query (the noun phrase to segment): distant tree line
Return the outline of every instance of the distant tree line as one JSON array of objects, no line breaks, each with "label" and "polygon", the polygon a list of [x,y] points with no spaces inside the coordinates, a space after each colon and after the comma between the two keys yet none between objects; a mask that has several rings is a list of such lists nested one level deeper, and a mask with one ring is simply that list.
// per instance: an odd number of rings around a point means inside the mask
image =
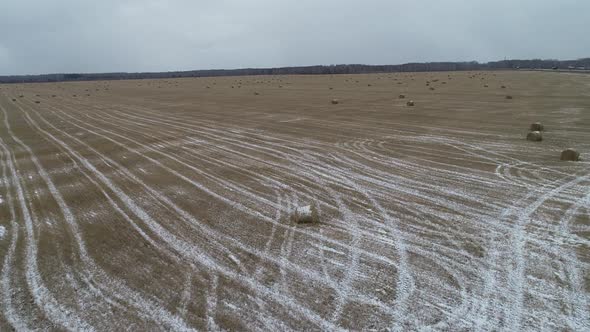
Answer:
[{"label": "distant tree line", "polygon": [[374,65],[352,64],[305,66],[297,67],[228,69],[163,72],[128,73],[123,72],[107,73],[82,73],[60,74],[28,75],[0,76],[0,83],[22,83],[76,81],[111,80],[169,78],[204,77],[263,75],[305,75],[338,74],[385,73],[437,71],[461,71],[515,69],[548,69],[571,70],[590,70],[590,57],[576,60],[544,60],[540,59],[524,60],[507,60],[483,63],[475,61],[467,62],[444,62],[410,63],[398,65]]}]

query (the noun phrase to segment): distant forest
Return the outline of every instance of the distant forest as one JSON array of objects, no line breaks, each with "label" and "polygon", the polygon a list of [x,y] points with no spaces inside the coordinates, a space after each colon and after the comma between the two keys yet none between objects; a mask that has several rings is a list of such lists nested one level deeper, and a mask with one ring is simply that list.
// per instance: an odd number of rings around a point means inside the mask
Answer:
[{"label": "distant forest", "polygon": [[539,59],[527,60],[507,60],[483,63],[475,62],[446,62],[412,63],[397,65],[373,65],[351,64],[329,65],[271,68],[253,68],[222,70],[224,69],[163,72],[128,73],[121,72],[113,73],[81,73],[59,74],[29,75],[0,76],[0,83],[23,83],[46,82],[79,81],[108,80],[143,79],[168,78],[201,77],[236,76],[257,75],[305,75],[338,74],[385,73],[410,72],[441,71],[501,70],[510,69],[544,69],[567,70],[590,70],[590,57],[576,60],[543,60]]}]

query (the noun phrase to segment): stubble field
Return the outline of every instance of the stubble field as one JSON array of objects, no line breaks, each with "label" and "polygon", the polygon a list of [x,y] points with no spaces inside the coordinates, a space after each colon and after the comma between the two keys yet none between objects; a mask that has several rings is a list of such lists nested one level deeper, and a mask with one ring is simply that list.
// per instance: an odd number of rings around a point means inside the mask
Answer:
[{"label": "stubble field", "polygon": [[[141,330],[384,330],[589,330],[590,322],[590,75],[534,72],[443,72],[363,75],[236,77],[7,85],[0,86],[0,329]],[[321,221],[316,224],[294,224],[288,216],[296,206],[317,204]],[[525,141],[530,123],[541,121],[546,128],[542,142]],[[579,162],[559,161],[561,150],[574,147],[586,158]]]}]

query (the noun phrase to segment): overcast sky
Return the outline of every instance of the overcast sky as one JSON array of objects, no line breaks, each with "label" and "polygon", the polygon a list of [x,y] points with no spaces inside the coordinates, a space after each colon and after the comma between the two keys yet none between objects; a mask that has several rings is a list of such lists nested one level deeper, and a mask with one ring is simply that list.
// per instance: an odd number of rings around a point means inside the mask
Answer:
[{"label": "overcast sky", "polygon": [[223,68],[264,67],[344,63],[393,64],[417,61],[486,61],[507,58],[548,58],[571,59],[590,56],[590,0],[339,0],[93,0],[0,0],[0,75],[67,72],[158,71]]}]

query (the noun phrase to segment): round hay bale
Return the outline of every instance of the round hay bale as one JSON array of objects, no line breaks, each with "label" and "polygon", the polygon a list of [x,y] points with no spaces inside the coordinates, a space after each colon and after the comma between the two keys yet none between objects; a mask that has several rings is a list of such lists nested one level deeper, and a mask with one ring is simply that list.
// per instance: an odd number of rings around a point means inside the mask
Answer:
[{"label": "round hay bale", "polygon": [[319,222],[319,214],[316,207],[313,205],[304,206],[298,207],[292,212],[291,216],[291,220],[296,223],[314,223]]},{"label": "round hay bale", "polygon": [[14,98],[11,100],[14,102],[16,102],[16,99]]},{"label": "round hay bale", "polygon": [[510,95],[508,95],[504,98],[508,99],[512,99],[514,98]]},{"label": "round hay bale", "polygon": [[502,85],[501,88],[504,89],[507,87],[504,85]]},{"label": "round hay bale", "polygon": [[415,101],[411,100],[407,102],[406,105],[411,107],[414,106],[414,102]]},{"label": "round hay bale", "polygon": [[19,98],[24,98],[24,95],[19,95]]},{"label": "round hay bale", "polygon": [[580,153],[577,151],[571,148],[569,148],[562,151],[560,159],[564,161],[579,161],[580,159]]},{"label": "round hay bale", "polygon": [[35,101],[36,104],[40,104],[40,101]]},{"label": "round hay bale", "polygon": [[542,141],[542,135],[540,131],[532,131],[528,133],[526,139],[529,141]]},{"label": "round hay bale", "polygon": [[535,122],[530,125],[530,130],[533,131],[542,131],[544,130],[544,126],[539,122]]},{"label": "round hay bale", "polygon": [[483,86],[486,88],[489,86],[486,84]]},{"label": "round hay bale", "polygon": [[405,95],[404,94],[400,94],[399,97],[399,99],[404,99],[405,97]]},{"label": "round hay bale", "polygon": [[332,99],[331,102],[333,104],[339,104],[339,100],[337,99]]},{"label": "round hay bale", "polygon": [[430,87],[429,90],[435,90],[435,88],[434,87]]},{"label": "round hay bale", "polygon": [[258,92],[254,92],[254,95],[259,95],[259,93]]},{"label": "round hay bale", "polygon": [[576,151],[576,150],[572,148],[565,149],[567,150],[562,151],[560,159],[563,161],[579,161],[580,159],[580,153]]}]

